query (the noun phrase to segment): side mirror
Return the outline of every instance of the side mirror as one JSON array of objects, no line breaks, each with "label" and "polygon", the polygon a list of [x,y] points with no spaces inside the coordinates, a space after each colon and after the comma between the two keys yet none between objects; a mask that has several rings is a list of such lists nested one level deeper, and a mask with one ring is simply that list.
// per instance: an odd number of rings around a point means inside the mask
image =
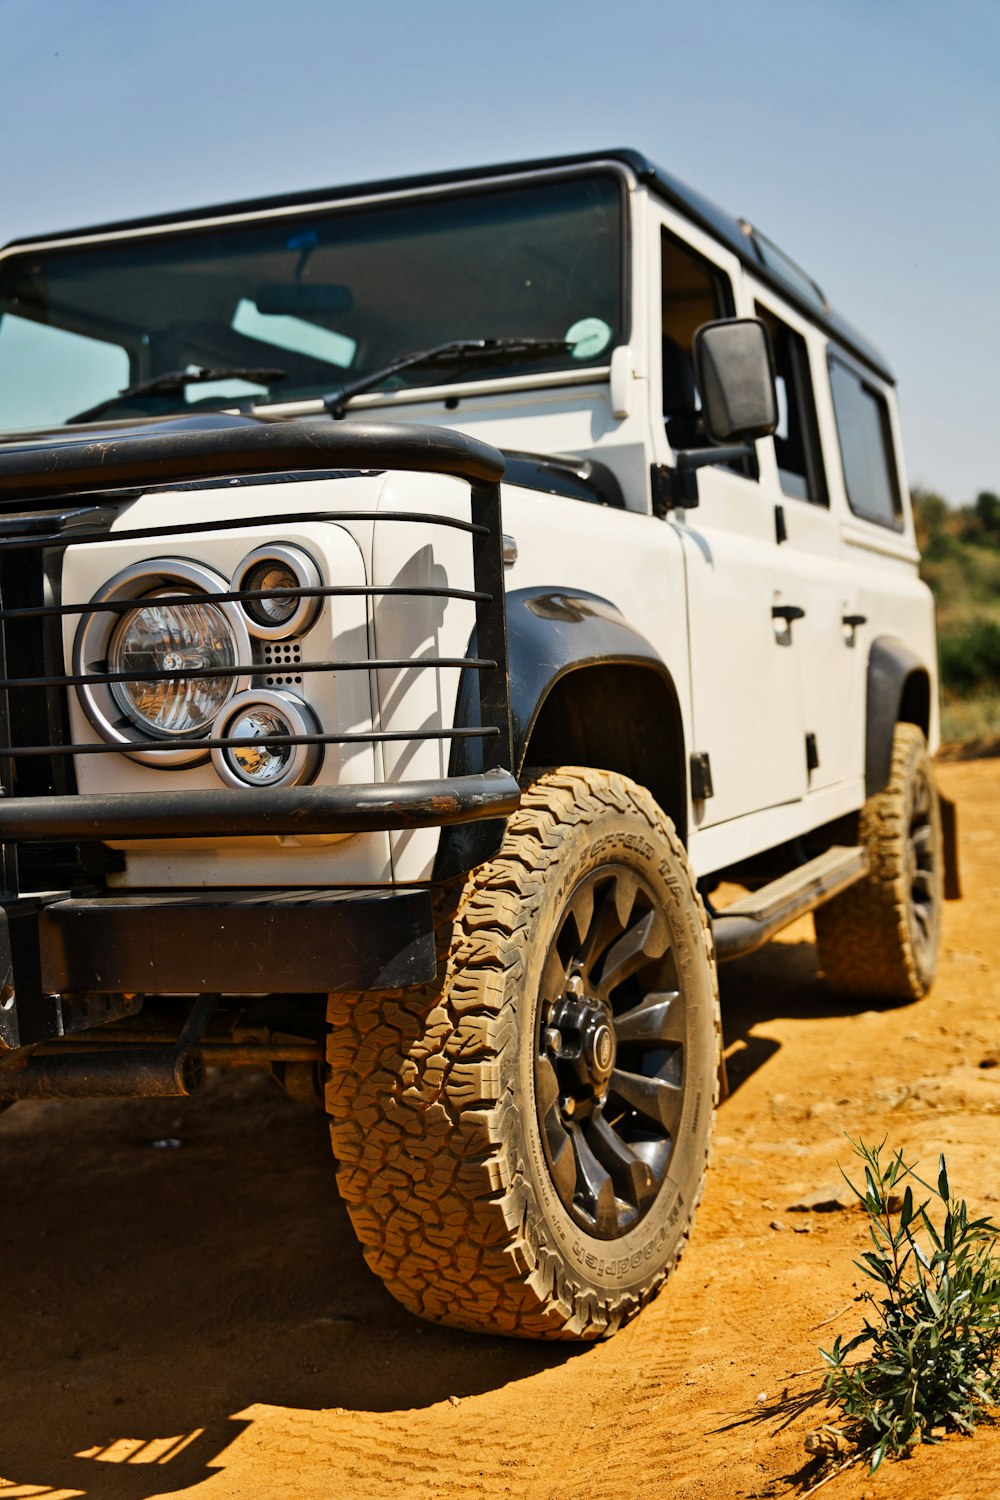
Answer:
[{"label": "side mirror", "polygon": [[707,437],[715,444],[746,442],[773,434],[779,424],[772,351],[768,331],[758,318],[720,320],[704,324],[696,330],[693,340],[693,359]]}]

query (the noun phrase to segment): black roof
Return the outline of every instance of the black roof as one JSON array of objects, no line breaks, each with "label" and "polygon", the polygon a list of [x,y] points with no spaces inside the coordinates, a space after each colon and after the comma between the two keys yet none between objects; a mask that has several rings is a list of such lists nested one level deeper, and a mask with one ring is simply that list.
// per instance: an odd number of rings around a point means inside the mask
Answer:
[{"label": "black roof", "polygon": [[[135,229],[153,229],[189,221],[332,202],[365,194],[387,194],[406,189],[449,186],[460,182],[611,160],[628,166],[643,183],[736,255],[762,281],[775,288],[883,378],[892,382],[894,378],[885,358],[853,326],[832,309],[807,273],[783,274],[781,252],[767,260],[761,247],[770,245],[743,220],[737,219],[630,147],[365,182],[335,187],[227,202],[193,209],[101,224],[42,236],[23,237],[10,243],[15,246]],[[789,260],[790,271],[798,271]]]}]

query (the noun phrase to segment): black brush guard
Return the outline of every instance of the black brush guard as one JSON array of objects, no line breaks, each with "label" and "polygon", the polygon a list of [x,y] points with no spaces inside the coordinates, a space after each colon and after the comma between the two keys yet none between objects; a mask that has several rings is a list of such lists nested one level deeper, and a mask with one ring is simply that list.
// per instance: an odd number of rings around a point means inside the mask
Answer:
[{"label": "black brush guard", "polygon": [[[15,569],[38,578],[37,589],[25,604],[23,581],[14,606],[0,584],[0,781],[0,848],[3,886],[0,928],[0,1050],[70,1030],[46,998],[62,992],[208,993],[382,987],[424,981],[434,973],[430,892],[426,890],[173,892],[155,897],[36,894],[21,889],[18,854],[31,845],[100,845],[102,840],[348,833],[433,827],[506,817],[519,803],[512,765],[499,483],[504,461],[494,448],[445,429],[303,420],[277,424],[222,416],[209,428],[165,422],[128,435],[66,437],[0,446],[0,580]],[[71,779],[74,756],[123,753],[117,744],[73,744],[66,736],[65,694],[80,682],[112,681],[112,673],[65,673],[57,638],[62,617],[135,608],[134,600],[102,604],[58,598],[59,559],[67,546],[100,545],[128,500],[157,487],[292,475],[339,478],[387,470],[420,470],[456,476],[470,484],[470,520],[432,514],[341,509],[243,517],[233,526],[260,528],[264,536],[296,522],[362,520],[458,531],[470,538],[473,590],[371,584],[280,591],[288,597],[399,594],[474,602],[476,652],[460,658],[371,659],[295,662],[295,673],[458,667],[479,679],[479,721],[449,728],[274,736],[269,745],[473,738],[481,744],[481,771],[436,780],[345,786],[158,791],[148,794],[76,794]],[[185,679],[196,675],[261,677],[274,668],[255,661],[230,667],[113,675],[115,680]],[[215,521],[112,532],[115,541],[226,531]],[[7,643],[28,631],[47,638],[43,662],[29,660]],[[22,997],[40,997],[42,1012],[13,1014],[14,971]],[[261,591],[205,594],[205,602],[264,597]],[[142,750],[190,747],[190,739],[143,742]],[[206,749],[233,742],[215,738],[197,742]]]}]

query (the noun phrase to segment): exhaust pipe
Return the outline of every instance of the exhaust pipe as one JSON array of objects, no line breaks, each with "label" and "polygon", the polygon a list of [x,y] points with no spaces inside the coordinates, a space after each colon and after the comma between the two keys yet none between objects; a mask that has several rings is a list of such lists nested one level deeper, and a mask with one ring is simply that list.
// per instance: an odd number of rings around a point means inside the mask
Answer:
[{"label": "exhaust pipe", "polygon": [[145,1097],[187,1097],[198,1092],[204,1082],[205,1062],[200,1048],[183,1046],[178,1048],[116,1049],[51,1056],[33,1057],[19,1065],[0,1065],[0,1104],[23,1100]]}]

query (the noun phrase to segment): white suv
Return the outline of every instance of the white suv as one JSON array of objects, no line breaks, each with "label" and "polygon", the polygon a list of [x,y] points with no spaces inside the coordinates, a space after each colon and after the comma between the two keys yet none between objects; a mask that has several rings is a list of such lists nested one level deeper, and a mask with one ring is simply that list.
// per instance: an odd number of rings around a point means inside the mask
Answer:
[{"label": "white suv", "polygon": [[[5,659],[0,686],[3,869],[0,1099],[192,1093],[210,1066],[259,1064],[296,1096],[326,1095],[342,1192],[370,1263],[405,1305],[433,1320],[500,1333],[590,1339],[609,1333],[658,1291],[685,1244],[702,1183],[721,1076],[716,962],[748,952],[811,908],[829,982],[854,994],[917,998],[934,978],[943,888],[955,893],[953,818],[933,786],[937,693],[933,611],[918,569],[891,374],[880,354],[832,311],[815,283],[748,223],[732,219],[633,152],[616,151],[237,204],[14,243],[0,257],[0,611]],[[709,898],[724,879],[750,894],[719,911]]]}]

